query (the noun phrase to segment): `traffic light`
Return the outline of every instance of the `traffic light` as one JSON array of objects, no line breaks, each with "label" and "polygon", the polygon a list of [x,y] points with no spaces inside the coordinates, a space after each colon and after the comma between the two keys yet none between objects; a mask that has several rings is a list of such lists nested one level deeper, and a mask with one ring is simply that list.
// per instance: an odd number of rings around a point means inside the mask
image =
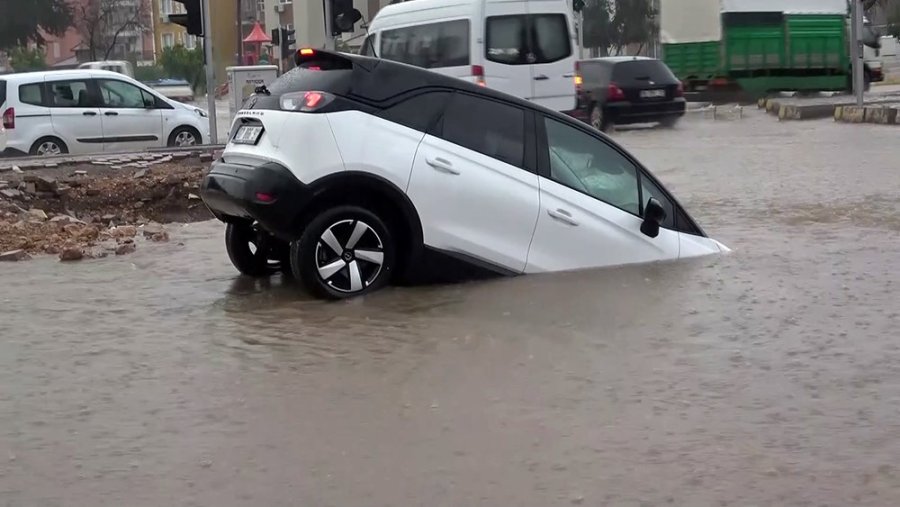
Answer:
[{"label": "traffic light", "polygon": [[204,37],[203,26],[203,18],[200,0],[173,0],[184,5],[186,14],[171,14],[168,16],[170,22],[183,26],[187,29],[188,34],[200,37]]},{"label": "traffic light", "polygon": [[362,13],[353,7],[353,0],[325,0],[331,3],[331,35],[336,36],[346,32],[353,32],[355,23],[362,19]]},{"label": "traffic light", "polygon": [[289,48],[296,43],[295,34],[294,28],[289,30],[282,27],[278,30],[280,30],[280,36],[279,36],[281,51],[282,58],[289,58],[292,54],[292,50]]},{"label": "traffic light", "polygon": [[585,0],[573,0],[573,11],[577,13],[577,12],[581,12],[584,8],[585,4]]}]

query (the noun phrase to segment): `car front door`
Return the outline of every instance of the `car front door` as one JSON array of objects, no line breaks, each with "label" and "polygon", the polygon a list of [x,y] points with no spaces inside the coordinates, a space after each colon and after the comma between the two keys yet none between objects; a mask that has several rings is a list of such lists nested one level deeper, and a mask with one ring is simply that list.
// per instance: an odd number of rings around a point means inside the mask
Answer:
[{"label": "car front door", "polygon": [[[643,201],[654,195],[640,187],[641,169],[620,151],[587,129],[575,127],[567,123],[546,117],[538,124],[541,208],[525,272],[559,271],[679,258],[679,234],[663,225],[656,237],[649,237],[641,232]],[[667,221],[672,219],[671,204],[667,210]]]},{"label": "car front door", "polygon": [[67,146],[69,153],[78,154],[96,153],[103,151],[103,137],[102,124],[96,90],[93,83],[87,78],[82,79],[47,80],[46,84],[47,102],[50,108],[51,120],[54,132]]},{"label": "car front door", "polygon": [[538,178],[535,169],[533,142],[533,114],[523,109],[506,103],[456,92],[435,128],[425,135],[417,151],[407,192],[419,213],[422,224],[426,246],[471,260],[504,273],[520,273],[524,270],[528,251],[538,214],[539,202]]},{"label": "car front door", "polygon": [[165,145],[162,137],[162,112],[156,108],[155,98],[148,92],[130,83],[114,79],[96,79],[100,93],[102,121],[104,136],[104,150],[110,152],[136,150]]}]

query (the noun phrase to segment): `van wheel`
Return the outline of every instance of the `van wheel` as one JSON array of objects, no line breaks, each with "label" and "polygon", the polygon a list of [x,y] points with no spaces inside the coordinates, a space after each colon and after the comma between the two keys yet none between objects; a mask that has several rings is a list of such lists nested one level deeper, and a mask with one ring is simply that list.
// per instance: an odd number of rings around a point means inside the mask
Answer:
[{"label": "van wheel", "polygon": [[188,147],[202,144],[200,133],[195,129],[191,127],[177,127],[170,135],[167,144],[168,147]]},{"label": "van wheel", "polygon": [[245,223],[229,223],[226,228],[226,250],[233,265],[244,275],[255,277],[263,277],[272,275],[283,269],[290,269],[287,260],[287,245],[279,241],[266,232],[260,229],[257,224]]},{"label": "van wheel", "polygon": [[346,299],[378,290],[390,282],[395,266],[396,252],[393,238],[385,222],[372,212],[358,206],[339,206],[327,210],[315,217],[306,227],[300,239],[292,243],[290,259],[294,276],[302,281],[309,291],[320,297],[330,299]]},{"label": "van wheel", "polygon": [[610,125],[607,119],[604,114],[602,106],[598,104],[594,104],[591,110],[590,115],[590,124],[596,129],[603,132],[607,131]]},{"label": "van wheel", "polygon": [[68,153],[68,149],[65,143],[60,139],[53,137],[44,137],[35,142],[30,149],[29,154],[33,156],[48,156],[59,155]]}]

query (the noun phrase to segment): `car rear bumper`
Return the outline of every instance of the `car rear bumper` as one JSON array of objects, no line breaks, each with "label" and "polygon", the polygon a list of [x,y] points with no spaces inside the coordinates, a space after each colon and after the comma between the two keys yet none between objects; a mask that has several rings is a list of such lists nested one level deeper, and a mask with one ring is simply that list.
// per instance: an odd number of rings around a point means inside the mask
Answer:
[{"label": "car rear bumper", "polygon": [[686,101],[682,98],[677,98],[672,101],[648,103],[639,103],[626,101],[607,103],[605,106],[607,118],[613,122],[619,124],[653,122],[658,121],[675,116],[681,116],[685,114],[686,108]]},{"label": "car rear bumper", "polygon": [[270,162],[255,167],[216,161],[201,182],[200,193],[201,199],[217,219],[227,223],[248,220],[256,220],[263,229],[285,241],[295,240],[301,232],[296,229],[297,218],[305,203],[311,201],[312,193],[308,186],[301,182],[286,168],[278,164]]}]

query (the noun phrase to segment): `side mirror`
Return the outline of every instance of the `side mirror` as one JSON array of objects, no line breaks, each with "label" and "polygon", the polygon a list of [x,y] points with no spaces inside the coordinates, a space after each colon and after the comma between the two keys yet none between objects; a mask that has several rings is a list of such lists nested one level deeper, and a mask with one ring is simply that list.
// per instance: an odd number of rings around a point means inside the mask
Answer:
[{"label": "side mirror", "polygon": [[644,220],[640,228],[641,232],[647,236],[653,238],[658,236],[661,223],[666,219],[667,214],[665,209],[657,199],[651,197],[646,204],[644,212]]}]

